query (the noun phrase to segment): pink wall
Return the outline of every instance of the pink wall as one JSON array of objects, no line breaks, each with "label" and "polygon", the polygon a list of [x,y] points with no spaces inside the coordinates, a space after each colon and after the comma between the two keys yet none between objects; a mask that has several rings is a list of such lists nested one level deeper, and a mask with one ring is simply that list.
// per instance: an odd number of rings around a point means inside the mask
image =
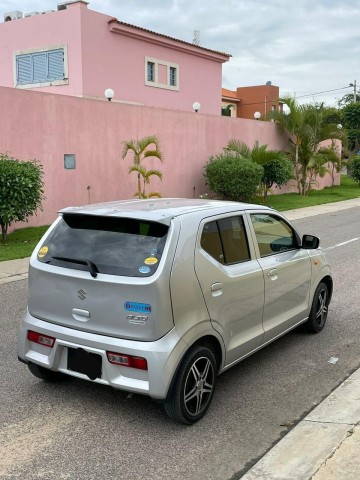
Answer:
[{"label": "pink wall", "polygon": [[[78,2],[70,5],[68,9],[4,23],[0,23],[0,86],[13,87],[13,55],[15,51],[51,47],[61,44],[67,44],[69,84],[31,89],[56,94],[103,98],[105,89],[112,88],[115,92],[115,100],[124,101],[153,106],[192,111],[192,104],[196,101],[201,102],[201,112],[220,115],[221,111],[221,97],[222,63],[227,60],[227,56],[219,54],[129,26],[109,22],[111,17],[88,9],[85,3]],[[180,90],[176,91],[145,85],[145,56],[179,65],[179,74]]]},{"label": "pink wall", "polygon": [[[0,87],[0,103],[2,110],[0,117],[0,152],[6,152],[15,157],[24,160],[36,158],[44,167],[45,193],[44,211],[31,219],[30,225],[48,224],[53,221],[58,210],[66,206],[88,204],[87,186],[91,187],[91,203],[132,197],[136,190],[136,174],[128,174],[131,157],[121,160],[122,141],[157,134],[160,138],[164,154],[164,165],[153,159],[148,159],[147,167],[161,169],[164,176],[162,183],[156,179],[150,185],[151,190],[159,191],[165,197],[197,197],[206,191],[203,175],[203,168],[209,156],[220,153],[230,138],[237,138],[252,146],[256,140],[272,149],[286,148],[287,136],[282,134],[275,123],[208,115],[198,113],[123,104],[118,103]],[[64,153],[76,154],[76,170],[64,170]]]},{"label": "pink wall", "polygon": [[[269,149],[286,149],[288,136],[283,134],[275,123],[225,117],[173,110],[130,105],[118,103],[0,87],[0,152],[9,154],[22,160],[37,159],[44,167],[45,192],[44,211],[31,219],[30,226],[52,223],[59,209],[73,205],[89,204],[89,185],[91,203],[132,197],[136,190],[136,174],[128,174],[131,156],[121,161],[122,142],[155,134],[159,136],[164,154],[164,163],[148,158],[146,167],[160,169],[164,176],[162,183],[154,177],[148,191],[158,191],[165,197],[196,197],[207,191],[203,177],[203,168],[210,155],[220,153],[230,138],[240,139],[252,147],[257,139],[260,144],[267,144]],[[76,154],[76,170],[64,170],[64,153]],[[321,187],[331,185],[328,174],[320,183]],[[273,193],[285,193],[289,189],[273,189]]]}]

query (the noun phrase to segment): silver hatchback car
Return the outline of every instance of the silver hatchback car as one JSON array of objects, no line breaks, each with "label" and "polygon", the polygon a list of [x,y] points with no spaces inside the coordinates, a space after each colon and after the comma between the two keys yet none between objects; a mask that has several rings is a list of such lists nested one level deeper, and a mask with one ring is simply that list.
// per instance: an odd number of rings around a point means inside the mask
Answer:
[{"label": "silver hatchback car", "polygon": [[30,260],[28,310],[21,323],[18,351],[19,359],[28,365],[31,373],[44,380],[55,381],[66,374],[123,390],[147,395],[163,402],[168,415],[178,421],[191,425],[202,417],[212,401],[217,375],[229,368],[300,324],[313,333],[321,332],[325,324],[333,288],[330,268],[316,236],[305,235],[301,238],[294,228],[281,214],[270,208],[233,202],[181,199],[155,199],[122,201],[64,209],[37,246]]}]

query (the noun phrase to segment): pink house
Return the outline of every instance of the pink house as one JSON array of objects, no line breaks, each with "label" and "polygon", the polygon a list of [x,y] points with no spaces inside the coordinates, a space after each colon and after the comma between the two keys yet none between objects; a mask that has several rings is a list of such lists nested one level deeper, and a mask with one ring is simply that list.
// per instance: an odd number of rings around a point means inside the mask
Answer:
[{"label": "pink house", "polygon": [[15,12],[13,16],[4,16],[4,23],[0,23],[0,86],[38,90],[49,93],[104,99],[104,91],[109,88],[115,91],[114,101],[141,105],[192,111],[194,102],[200,102],[202,113],[221,115],[221,97],[222,63],[229,60],[230,55],[215,51],[122,22],[112,17],[87,9],[88,1],[76,0],[58,4],[57,9],[43,14]]}]

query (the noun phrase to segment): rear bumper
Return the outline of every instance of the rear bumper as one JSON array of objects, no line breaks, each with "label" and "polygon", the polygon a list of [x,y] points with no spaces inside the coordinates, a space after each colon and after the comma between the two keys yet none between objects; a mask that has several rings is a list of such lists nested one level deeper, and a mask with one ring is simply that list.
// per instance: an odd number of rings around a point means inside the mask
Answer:
[{"label": "rear bumper", "polygon": [[[174,374],[181,359],[187,350],[188,346],[178,335],[174,328],[166,335],[155,342],[146,342],[132,341],[94,334],[57,325],[35,318],[27,312],[21,322],[18,349],[19,360],[25,363],[33,363],[48,369],[91,381],[86,375],[67,369],[67,362],[68,348],[79,348],[102,356],[102,373],[101,378],[97,378],[94,382],[111,386],[118,389],[136,393],[145,394],[156,399],[165,399]],[[148,365],[147,371],[110,364],[107,358],[106,351],[109,351],[146,358]],[[53,348],[48,347],[29,341],[26,336],[28,329],[57,338]]]}]

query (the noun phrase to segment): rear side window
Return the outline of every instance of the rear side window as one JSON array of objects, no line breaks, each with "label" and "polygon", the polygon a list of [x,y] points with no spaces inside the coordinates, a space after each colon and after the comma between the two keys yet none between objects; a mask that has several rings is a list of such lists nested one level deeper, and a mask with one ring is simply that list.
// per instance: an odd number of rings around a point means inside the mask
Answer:
[{"label": "rear side window", "polygon": [[224,265],[224,256],[223,249],[218,228],[218,225],[216,221],[210,222],[204,225],[204,226],[200,242],[202,248],[212,257],[220,263]]},{"label": "rear side window", "polygon": [[158,223],[134,219],[74,214],[65,214],[60,222],[45,241],[38,253],[38,261],[67,268],[88,271],[95,275],[99,273],[136,277],[146,277],[152,275],[158,267],[167,237],[168,226]]},{"label": "rear side window", "polygon": [[250,255],[246,233],[242,217],[228,217],[205,224],[203,230],[200,243],[202,248],[217,261],[222,264],[231,264],[238,263],[250,260]]}]

